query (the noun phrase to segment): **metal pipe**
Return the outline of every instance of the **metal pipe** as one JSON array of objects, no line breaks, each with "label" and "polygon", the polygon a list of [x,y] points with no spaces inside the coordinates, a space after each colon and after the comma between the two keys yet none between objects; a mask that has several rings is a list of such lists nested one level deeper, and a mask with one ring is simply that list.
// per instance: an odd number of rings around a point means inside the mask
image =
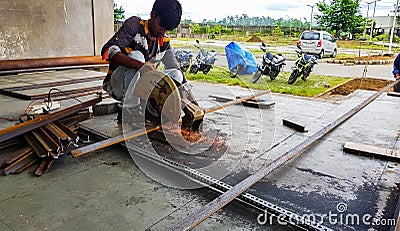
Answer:
[{"label": "metal pipe", "polygon": [[391,83],[347,112],[331,123],[321,129],[301,143],[267,165],[261,168],[256,172],[227,191],[206,205],[197,210],[178,223],[169,230],[188,230],[192,229],[216,212],[247,190],[253,185],[290,160],[299,155],[311,145],[318,140],[354,115],[374,100],[384,92],[388,90],[396,84],[400,82],[400,79]]},{"label": "metal pipe", "polygon": [[25,69],[44,68],[64,66],[88,65],[105,64],[109,62],[102,60],[101,56],[78,56],[74,57],[69,57],[47,58],[31,59],[9,60],[0,60],[0,71],[20,70]]}]

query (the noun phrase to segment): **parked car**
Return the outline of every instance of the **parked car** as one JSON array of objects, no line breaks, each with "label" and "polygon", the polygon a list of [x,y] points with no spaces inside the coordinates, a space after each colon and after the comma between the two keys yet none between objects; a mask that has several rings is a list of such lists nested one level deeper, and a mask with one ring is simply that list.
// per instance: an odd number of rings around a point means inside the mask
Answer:
[{"label": "parked car", "polygon": [[336,57],[337,53],[337,48],[336,39],[333,38],[331,34],[325,31],[304,31],[301,36],[297,43],[297,47],[306,53],[318,55],[320,59],[321,58],[328,54],[331,57]]}]

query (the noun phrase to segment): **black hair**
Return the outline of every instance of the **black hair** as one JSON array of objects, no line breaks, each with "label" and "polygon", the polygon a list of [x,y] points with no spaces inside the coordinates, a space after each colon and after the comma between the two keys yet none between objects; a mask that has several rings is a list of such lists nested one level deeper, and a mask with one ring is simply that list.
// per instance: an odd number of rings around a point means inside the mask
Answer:
[{"label": "black hair", "polygon": [[156,0],[153,5],[152,11],[155,15],[156,16],[160,17],[160,26],[169,31],[175,29],[180,24],[182,13],[182,8],[180,2],[177,0]]}]

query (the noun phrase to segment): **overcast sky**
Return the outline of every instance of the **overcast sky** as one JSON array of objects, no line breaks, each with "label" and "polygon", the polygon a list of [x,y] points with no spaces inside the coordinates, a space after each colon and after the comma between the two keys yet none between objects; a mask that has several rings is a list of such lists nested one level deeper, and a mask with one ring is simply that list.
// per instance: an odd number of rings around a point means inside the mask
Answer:
[{"label": "overcast sky", "polygon": [[[319,0],[245,0],[203,0],[199,1],[189,0],[180,0],[183,8],[183,19],[190,19],[196,22],[200,22],[204,19],[211,20],[219,20],[225,17],[246,14],[250,17],[262,16],[277,19],[281,18],[285,19],[292,18],[310,21],[311,7],[306,5],[315,5]],[[138,15],[142,18],[145,19],[149,18],[150,12],[154,1],[150,0],[113,0],[117,5],[124,7],[126,19],[127,18],[134,15]],[[387,16],[388,14],[393,15],[390,11],[394,9],[395,0],[382,0],[377,2],[375,13],[375,16]],[[371,2],[375,0],[363,0],[361,3],[361,12],[365,18],[367,15],[367,2]],[[370,4],[368,15],[372,17],[374,4]],[[314,13],[318,13],[316,6],[314,9]]]}]

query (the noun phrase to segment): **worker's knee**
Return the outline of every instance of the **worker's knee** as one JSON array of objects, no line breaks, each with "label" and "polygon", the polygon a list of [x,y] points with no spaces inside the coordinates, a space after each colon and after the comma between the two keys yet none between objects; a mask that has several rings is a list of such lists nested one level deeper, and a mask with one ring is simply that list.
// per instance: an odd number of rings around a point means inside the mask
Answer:
[{"label": "worker's knee", "polygon": [[127,55],[129,56],[129,57],[136,60],[141,62],[144,63],[145,63],[145,58],[143,54],[139,51],[133,51]]},{"label": "worker's knee", "polygon": [[167,74],[173,79],[177,82],[181,84],[187,82],[185,77],[183,73],[182,72],[182,71],[175,69],[173,70],[165,70],[166,74]]}]

